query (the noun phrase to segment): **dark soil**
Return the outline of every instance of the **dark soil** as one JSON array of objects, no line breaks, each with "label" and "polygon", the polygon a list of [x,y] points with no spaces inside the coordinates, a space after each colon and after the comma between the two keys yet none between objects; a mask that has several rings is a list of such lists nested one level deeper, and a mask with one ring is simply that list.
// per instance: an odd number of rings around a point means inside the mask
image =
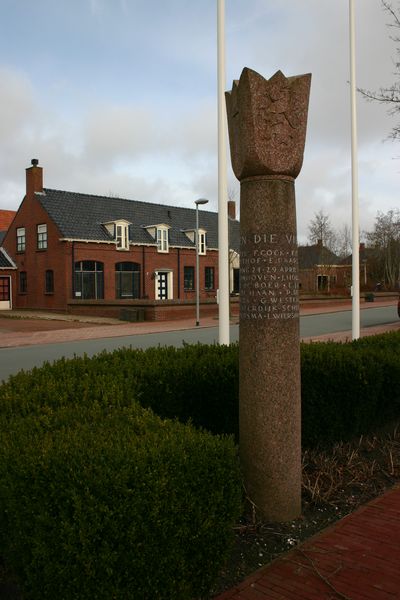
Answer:
[{"label": "dark soil", "polygon": [[213,597],[232,587],[249,575],[319,532],[371,500],[381,495],[400,481],[400,431],[393,427],[391,433],[382,432],[376,435],[361,438],[352,443],[339,444],[330,450],[303,452],[302,514],[300,518],[287,523],[266,523],[258,520],[249,504],[247,514],[235,529],[235,539],[234,546],[227,564],[213,592]]},{"label": "dark soil", "polygon": [[[258,520],[249,501],[246,514],[235,528],[235,542],[229,559],[212,593],[212,598],[232,587],[247,576],[307,539],[387,490],[400,481],[400,431],[393,427],[390,433],[384,432],[366,437],[362,437],[352,443],[340,444],[329,450],[307,451],[303,453],[303,508],[301,517],[288,523],[266,523]],[[0,562],[0,600],[22,600],[18,588],[6,566]]]}]

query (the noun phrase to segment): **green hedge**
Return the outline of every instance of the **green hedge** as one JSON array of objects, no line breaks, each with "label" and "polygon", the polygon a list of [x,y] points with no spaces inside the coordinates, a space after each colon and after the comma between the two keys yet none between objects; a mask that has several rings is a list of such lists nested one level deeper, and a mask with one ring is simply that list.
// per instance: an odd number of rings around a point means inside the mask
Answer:
[{"label": "green hedge", "polygon": [[[182,348],[155,348],[143,351],[125,349],[99,355],[91,359],[86,357],[59,361],[28,373],[19,373],[0,388],[0,409],[5,414],[31,414],[44,405],[51,407],[75,405],[108,404],[116,406],[129,406],[136,401],[163,417],[188,421],[213,433],[233,433],[238,440],[238,346],[213,346],[195,345]],[[305,447],[329,444],[371,431],[378,426],[400,417],[400,332],[395,332],[366,338],[350,343],[314,343],[301,345],[302,403],[302,442]]]},{"label": "green hedge", "polygon": [[32,414],[44,405],[54,407],[69,405],[90,405],[96,402],[128,407],[137,400],[142,406],[153,409],[160,417],[179,419],[184,422],[191,420],[198,426],[215,433],[231,433],[237,430],[238,374],[238,346],[222,346],[188,345],[183,348],[151,348],[145,351],[124,349],[108,353],[104,352],[92,358],[78,357],[71,360],[62,359],[27,373],[22,372],[10,378],[8,383],[0,387],[0,412],[12,414]]},{"label": "green hedge", "polygon": [[[377,342],[366,343],[358,344],[357,342],[344,344],[326,343],[307,344],[302,347],[302,434],[303,444],[312,447],[320,445],[329,445],[342,440],[349,440],[359,435],[371,432],[392,421],[400,418],[400,348],[398,343],[400,339],[392,340],[388,337]],[[393,340],[397,349],[392,346]]]},{"label": "green hedge", "polygon": [[241,506],[241,486],[236,449],[231,439],[217,437],[173,421],[163,420],[138,405],[120,408],[95,401],[88,406],[73,404],[55,408],[47,404],[33,414],[2,417],[0,434],[0,486],[2,555],[16,574],[26,599],[33,600],[75,600],[180,599],[191,600],[207,594],[224,561]]},{"label": "green hedge", "polygon": [[[110,354],[64,360],[13,377],[0,387],[0,548],[22,583],[27,599],[104,600],[159,598],[189,599],[206,594],[223,561],[240,503],[240,481],[234,442],[170,420],[172,416],[215,433],[232,433],[238,436],[238,346],[195,346],[180,348],[160,348],[143,351],[120,350]],[[344,344],[330,343],[301,344],[303,446],[313,447],[345,440],[400,418],[400,333],[390,333]],[[151,408],[166,420],[162,420],[144,407]]]}]

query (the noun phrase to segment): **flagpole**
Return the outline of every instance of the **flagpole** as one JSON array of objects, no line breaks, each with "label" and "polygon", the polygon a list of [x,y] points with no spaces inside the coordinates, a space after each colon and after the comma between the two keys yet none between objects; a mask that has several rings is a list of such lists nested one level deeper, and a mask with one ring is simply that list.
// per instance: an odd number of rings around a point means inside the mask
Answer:
[{"label": "flagpole", "polygon": [[360,282],[359,259],[359,212],[358,189],[358,172],[357,149],[357,126],[356,103],[356,87],[355,64],[355,11],[354,0],[349,0],[349,19],[350,41],[350,79],[351,101],[351,159],[352,181],[352,291],[352,340],[360,338]]},{"label": "flagpole", "polygon": [[217,45],[218,65],[217,69],[218,91],[218,213],[219,279],[219,343],[229,345],[230,341],[229,320],[229,248],[228,225],[227,194],[227,170],[226,147],[226,133],[227,129],[226,122],[225,93],[225,25],[224,21],[225,11],[224,0],[217,0]]}]

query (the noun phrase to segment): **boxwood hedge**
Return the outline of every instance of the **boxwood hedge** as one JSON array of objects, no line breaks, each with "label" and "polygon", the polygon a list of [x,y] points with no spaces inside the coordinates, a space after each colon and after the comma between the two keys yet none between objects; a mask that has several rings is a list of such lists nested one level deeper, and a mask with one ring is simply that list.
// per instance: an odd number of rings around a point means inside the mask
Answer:
[{"label": "boxwood hedge", "polygon": [[[240,502],[240,480],[233,441],[204,432],[233,433],[238,439],[238,346],[197,346],[179,348],[155,348],[144,351],[125,349],[108,354],[59,361],[10,378],[0,389],[0,536],[3,554],[21,579],[27,598],[45,600],[59,596],[64,599],[183,598],[199,597],[206,592],[221,565]],[[344,344],[332,343],[301,344],[302,404],[302,440],[305,447],[331,444],[370,431],[400,417],[400,331]],[[174,422],[173,417],[192,426]]]},{"label": "boxwood hedge", "polygon": [[207,593],[223,563],[232,537],[233,525],[240,514],[241,502],[240,478],[236,449],[231,439],[218,437],[170,420],[163,420],[133,402],[130,407],[116,408],[110,404],[95,401],[89,406],[76,403],[55,407],[48,404],[31,414],[7,416],[7,426],[2,420],[0,434],[0,533],[3,556],[16,574],[26,599],[33,600],[75,600],[180,599],[191,600]]},{"label": "boxwood hedge", "polygon": [[[9,382],[0,387],[0,412],[14,414],[31,414],[44,405],[51,407],[75,405],[109,404],[115,406],[129,406],[136,401],[165,418],[176,418],[183,422],[192,421],[196,426],[218,434],[234,434],[238,441],[238,382],[239,372],[238,347],[194,345],[181,348],[153,348],[145,351],[124,349],[108,354],[102,353],[91,359],[86,357],[59,361],[28,373],[22,373],[10,378]],[[314,343],[301,345],[302,409],[302,442],[305,447],[330,444],[365,433],[400,416],[400,331],[366,338],[350,343]]]}]

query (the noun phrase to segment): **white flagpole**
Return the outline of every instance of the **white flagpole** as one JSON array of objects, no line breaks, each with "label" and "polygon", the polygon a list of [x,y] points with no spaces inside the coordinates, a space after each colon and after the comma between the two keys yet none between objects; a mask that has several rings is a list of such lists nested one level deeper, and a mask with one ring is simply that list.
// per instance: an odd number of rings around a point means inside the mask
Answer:
[{"label": "white flagpole", "polygon": [[355,15],[354,0],[349,0],[349,18],[350,40],[350,78],[351,100],[351,156],[352,178],[352,340],[360,338],[360,283],[359,260],[359,212],[358,189],[358,172],[357,149],[357,127],[356,104],[355,49]]},{"label": "white flagpole", "polygon": [[229,249],[228,226],[227,193],[226,135],[227,130],[226,121],[225,94],[225,30],[224,17],[225,13],[224,0],[217,0],[217,28],[218,66],[217,70],[218,88],[218,228],[219,252],[219,343],[229,345],[230,341],[229,320]]}]

